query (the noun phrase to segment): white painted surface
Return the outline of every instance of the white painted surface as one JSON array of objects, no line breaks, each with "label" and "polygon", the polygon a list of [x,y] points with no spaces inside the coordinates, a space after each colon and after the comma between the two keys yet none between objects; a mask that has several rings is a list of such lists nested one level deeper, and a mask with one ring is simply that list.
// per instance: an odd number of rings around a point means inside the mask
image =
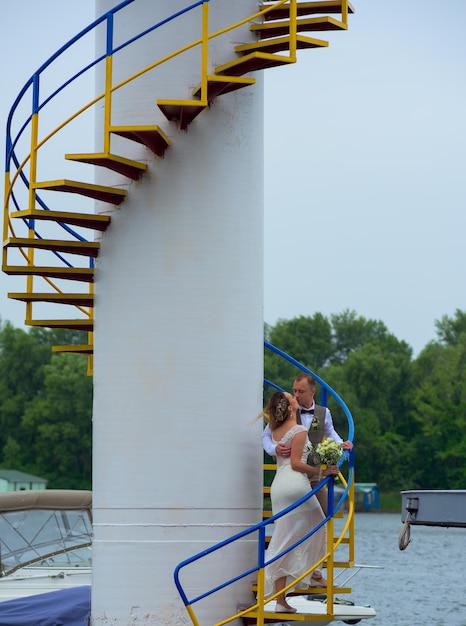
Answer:
[{"label": "white painted surface", "polygon": [[75,568],[59,567],[55,568],[38,566],[36,567],[26,567],[8,576],[0,578],[0,603],[6,601],[29,596],[36,595],[83,585],[90,585],[91,581],[92,571],[90,567],[73,567]]},{"label": "white painted surface", "polygon": [[[145,77],[135,91],[126,90],[115,102],[113,123],[159,123],[173,143],[161,160],[142,147],[120,140],[111,149],[126,156],[138,155],[148,163],[149,170],[142,180],[129,185],[128,199],[112,213],[112,225],[103,236],[96,272],[95,326],[93,511],[95,525],[92,612],[94,625],[186,624],[191,623],[173,582],[173,569],[181,561],[261,520],[262,449],[260,442],[261,421],[250,424],[262,407],[263,316],[263,91],[261,74],[257,85],[220,97],[183,132],[164,119],[155,104],[157,98],[187,98],[201,76],[196,62],[177,59],[168,67]],[[245,541],[236,549],[200,562],[182,578],[189,598],[256,564],[256,545]],[[142,44],[115,57],[115,69],[118,76],[166,53],[199,36],[200,14],[199,10],[170,24],[146,49]],[[202,625],[216,622],[235,612],[236,605],[251,600],[248,580],[193,607]],[[132,36],[150,16],[153,23],[163,18],[186,4],[179,1],[167,3],[138,0],[125,13],[125,20],[116,28]],[[212,28],[218,29],[257,9],[256,1],[210,0]],[[230,57],[232,44],[224,38],[212,49],[216,64]],[[128,184],[111,173],[98,172],[98,182]],[[98,15],[112,7],[112,0],[96,0]]]}]

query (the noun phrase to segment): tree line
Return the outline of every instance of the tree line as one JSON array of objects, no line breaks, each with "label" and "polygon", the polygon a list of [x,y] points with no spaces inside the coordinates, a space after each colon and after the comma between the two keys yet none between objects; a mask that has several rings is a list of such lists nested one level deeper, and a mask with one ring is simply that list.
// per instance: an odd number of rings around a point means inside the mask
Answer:
[{"label": "tree line", "polygon": [[[345,402],[352,414],[355,427],[355,470],[357,482],[376,482],[383,491],[407,489],[456,489],[464,487],[466,475],[466,312],[457,310],[453,317],[444,316],[435,323],[437,336],[413,359],[412,348],[389,332],[383,322],[366,319],[349,310],[327,317],[320,313],[279,321],[274,326],[265,324],[265,339],[307,367],[328,383]],[[92,379],[87,374],[87,360],[80,354],[56,354],[51,351],[53,345],[87,343],[80,331],[33,328],[27,332],[14,327],[10,322],[0,322],[0,468],[15,469],[48,479],[48,488],[90,489],[92,464]],[[264,377],[290,392],[298,369],[269,350],[264,351]],[[337,431],[346,439],[348,422],[342,410],[329,395],[329,404]],[[273,390],[264,386],[264,401]]]},{"label": "tree line", "polygon": [[[291,320],[280,320],[273,326],[265,326],[265,339],[288,354],[314,372],[334,389],[348,407],[353,417],[355,429],[355,474],[357,482],[376,482],[383,491],[410,489],[453,489],[464,488],[466,476],[466,312],[457,310],[453,317],[444,316],[435,322],[437,339],[430,341],[417,357],[413,359],[412,348],[389,332],[383,322],[365,319],[350,310],[327,317],[317,312],[311,317],[300,316]],[[267,349],[264,355],[265,378],[291,392],[293,380],[299,370]],[[328,401],[337,431],[345,439],[348,431],[346,416],[330,395]],[[271,389],[264,388],[264,395],[270,395]]]},{"label": "tree line", "polygon": [[92,434],[92,380],[87,374],[87,360],[82,355],[70,353],[52,353],[52,345],[75,345],[87,343],[86,335],[80,331],[31,328],[28,332],[14,327],[10,322],[0,324],[0,468],[19,470],[48,480],[48,488],[91,489]]}]

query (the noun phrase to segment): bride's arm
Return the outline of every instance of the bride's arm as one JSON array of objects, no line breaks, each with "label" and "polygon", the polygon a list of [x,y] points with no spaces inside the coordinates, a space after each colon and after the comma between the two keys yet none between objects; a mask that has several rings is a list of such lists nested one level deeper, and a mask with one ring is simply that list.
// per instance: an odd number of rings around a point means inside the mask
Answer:
[{"label": "bride's arm", "polygon": [[307,435],[306,431],[302,431],[294,435],[291,446],[291,453],[290,460],[292,469],[308,475],[316,475],[320,472],[319,468],[311,466],[303,462],[301,459]]}]

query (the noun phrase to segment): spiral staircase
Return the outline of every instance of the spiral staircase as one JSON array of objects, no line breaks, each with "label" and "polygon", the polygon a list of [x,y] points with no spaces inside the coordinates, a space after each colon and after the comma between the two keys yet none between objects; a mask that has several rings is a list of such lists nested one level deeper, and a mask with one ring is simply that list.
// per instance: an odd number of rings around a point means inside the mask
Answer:
[{"label": "spiral staircase", "polygon": [[[25,276],[26,288],[21,292],[12,292],[7,295],[26,304],[25,325],[38,327],[72,329],[87,332],[87,340],[80,344],[55,346],[53,351],[81,353],[88,356],[88,372],[92,374],[94,315],[94,264],[99,252],[101,235],[111,223],[113,212],[133,190],[132,181],[143,179],[148,163],[131,157],[131,149],[126,155],[112,151],[114,137],[126,139],[118,145],[142,144],[147,150],[148,158],[163,159],[166,151],[178,149],[169,140],[167,130],[159,125],[136,125],[130,118],[125,125],[112,125],[112,98],[117,90],[132,84],[137,77],[177,55],[194,48],[200,49],[199,83],[188,100],[170,99],[170,94],[155,94],[157,105],[167,122],[189,133],[189,126],[217,97],[255,84],[254,72],[298,62],[298,51],[328,47],[328,41],[303,34],[347,30],[348,16],[355,11],[348,0],[325,0],[306,2],[283,0],[262,3],[256,13],[216,33],[209,32],[209,0],[201,0],[186,7],[185,11],[198,11],[200,15],[200,37],[182,50],[175,52],[115,84],[112,58],[117,51],[113,42],[113,21],[133,0],[124,0],[81,32],[47,61],[28,81],[18,96],[10,112],[7,124],[2,269],[8,276]],[[38,175],[47,156],[47,145],[71,123],[96,107],[103,107],[102,150],[82,153],[64,152],[63,172],[69,163],[107,168],[126,179],[129,184],[109,186],[65,177],[45,179]],[[78,71],[44,98],[41,94],[41,76],[69,49],[103,24],[106,37],[105,53]],[[105,85],[102,93],[64,119],[46,134],[40,135],[41,120],[50,103],[67,91],[74,81],[100,63],[104,64]],[[334,567],[348,568],[354,566],[353,519],[354,480],[352,455],[350,454],[347,480],[342,476],[345,487],[344,497],[349,503],[347,519],[340,535],[333,536],[333,520],[343,515],[341,509],[333,510],[333,498],[328,518],[328,547],[326,565],[331,579]],[[250,30],[250,39],[231,48],[231,60],[213,68],[209,66],[209,41],[227,31],[245,26]],[[246,624],[299,620],[317,622],[322,618],[299,614],[281,616],[268,612],[266,604],[260,601],[239,609],[238,614],[227,619],[224,624],[239,618]],[[260,534],[258,578],[252,589],[253,596],[260,597],[264,564],[263,557],[267,541],[266,528],[274,519],[266,510],[263,523],[251,531]],[[333,587],[326,590],[325,617],[331,622],[334,618],[333,608],[334,591]],[[188,599],[176,580],[181,597],[194,624],[199,624],[191,606],[199,599]],[[80,210],[70,211],[62,207],[70,202],[61,194],[72,194],[80,199]],[[36,308],[46,304],[48,316],[53,304],[60,313],[56,316],[37,317]],[[335,558],[335,549],[342,545],[348,545],[349,556],[341,562]],[[17,121],[21,108],[30,97],[32,109],[24,121]],[[130,45],[162,25],[152,25],[124,45]],[[351,593],[350,586],[339,587],[339,593]],[[49,192],[59,192],[51,202]],[[329,490],[333,495],[331,479],[327,479]],[[264,497],[268,498],[268,487],[264,485]],[[95,212],[96,200],[101,210]],[[190,563],[179,565],[178,571]]]},{"label": "spiral staircase", "polygon": [[[299,622],[321,626],[334,622],[355,624],[375,616],[375,610],[368,605],[355,606],[353,602],[342,598],[352,593],[351,580],[364,566],[355,563],[354,521],[355,505],[354,474],[354,451],[345,451],[339,464],[340,470],[339,478],[341,490],[336,494],[334,477],[327,477],[305,496],[276,515],[272,515],[270,503],[270,484],[276,469],[275,461],[269,458],[264,464],[263,507],[263,521],[225,540],[210,547],[178,564],[174,573],[175,583],[194,626],[200,625],[194,608],[211,595],[230,589],[235,593],[235,585],[251,580],[251,602],[238,604],[237,613],[214,625],[219,626],[240,621],[245,626],[261,626],[265,624]],[[266,551],[272,532],[275,520],[293,513],[294,509],[316,494],[321,489],[327,489],[327,514],[323,523],[314,528],[309,528],[309,533],[296,544],[288,546],[286,552],[296,549],[298,545],[310,538],[325,523],[327,543],[325,556],[308,571],[287,586],[287,596],[293,596],[299,604],[297,613],[276,613],[274,609],[275,596],[264,598]],[[202,583],[195,588],[198,595],[188,594],[181,582],[183,575],[201,559],[209,559],[214,552],[228,551],[235,542],[257,540],[257,562],[247,571],[238,573],[235,578],[223,580],[215,587],[204,589],[201,594]],[[348,407],[333,389],[315,373],[276,347],[266,341],[263,347],[300,370],[314,377],[319,386],[320,404],[327,406],[328,398],[332,397],[347,420],[348,439],[354,441],[354,422]],[[324,568],[328,584],[327,588],[307,587],[301,580],[319,566]],[[268,380],[264,380],[265,386],[280,390],[279,386]],[[221,580],[222,572],[218,572]]]},{"label": "spiral staircase", "polygon": [[[89,355],[89,373],[92,373],[94,289],[94,262],[99,253],[99,237],[110,225],[112,208],[122,204],[132,187],[109,186],[61,177],[42,181],[37,175],[49,140],[89,109],[103,103],[103,151],[65,154],[67,162],[83,163],[110,169],[133,182],[143,176],[148,164],[125,155],[112,153],[112,139],[117,136],[145,145],[155,158],[162,158],[168,148],[175,149],[160,125],[134,125],[130,119],[126,125],[111,125],[112,96],[116,90],[132,82],[136,76],[131,76],[116,86],[113,81],[112,66],[115,49],[113,43],[113,20],[132,0],[126,0],[85,29],[53,56],[32,76],[19,95],[9,115],[7,126],[2,270],[10,276],[26,276],[26,290],[12,293],[7,296],[26,303],[25,325],[86,331],[88,340],[80,345],[54,346],[55,351],[83,353]],[[199,72],[200,81],[189,100],[171,100],[158,93],[157,105],[169,123],[177,124],[180,129],[187,130],[194,119],[217,98],[234,90],[255,84],[254,72],[296,62],[298,50],[328,47],[328,42],[302,33],[346,30],[353,7],[345,0],[325,0],[310,2],[284,1],[263,3],[257,13],[218,33],[210,33],[208,27],[209,1],[201,0],[185,9],[202,11],[201,37],[181,52],[199,46],[202,51]],[[105,63],[105,89],[103,93],[64,120],[44,138],[39,136],[40,121],[51,101],[69,88],[73,81],[100,62]],[[71,47],[103,23],[107,24],[106,53],[70,78],[47,97],[41,98],[40,84],[43,74]],[[253,41],[238,44],[231,51],[231,60],[210,70],[208,60],[209,41],[226,30],[233,30],[248,23]],[[50,191],[77,195],[91,200],[90,204],[77,212],[62,209],[70,203],[61,196],[56,206],[44,200]],[[12,136],[13,123],[29,93],[32,97],[32,111],[16,136]],[[40,303],[61,305],[56,317],[51,318],[48,305],[46,320],[37,316],[36,307]],[[108,211],[93,212],[95,200],[108,205]],[[150,68],[141,68],[136,77],[165,61],[159,58]],[[29,150],[21,153],[19,147],[23,141]],[[159,26],[155,24],[138,37]],[[85,233],[94,232],[91,241]]]}]

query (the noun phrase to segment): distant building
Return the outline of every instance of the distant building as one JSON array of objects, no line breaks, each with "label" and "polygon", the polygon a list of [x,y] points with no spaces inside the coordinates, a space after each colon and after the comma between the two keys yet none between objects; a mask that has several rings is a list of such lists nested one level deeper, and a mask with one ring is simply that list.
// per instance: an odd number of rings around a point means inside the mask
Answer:
[{"label": "distant building", "polygon": [[355,483],[355,511],[374,511],[380,509],[380,496],[379,489],[376,483]]},{"label": "distant building", "polygon": [[0,492],[8,492],[24,490],[46,490],[48,480],[19,471],[13,470],[0,469]]},{"label": "distant building", "polygon": [[[361,512],[364,511],[376,511],[380,510],[380,496],[379,489],[376,483],[355,483],[354,487],[355,511]],[[334,506],[337,506],[345,490],[342,486],[337,484],[334,488]],[[345,500],[342,504],[342,510],[348,510],[348,500]]]}]

